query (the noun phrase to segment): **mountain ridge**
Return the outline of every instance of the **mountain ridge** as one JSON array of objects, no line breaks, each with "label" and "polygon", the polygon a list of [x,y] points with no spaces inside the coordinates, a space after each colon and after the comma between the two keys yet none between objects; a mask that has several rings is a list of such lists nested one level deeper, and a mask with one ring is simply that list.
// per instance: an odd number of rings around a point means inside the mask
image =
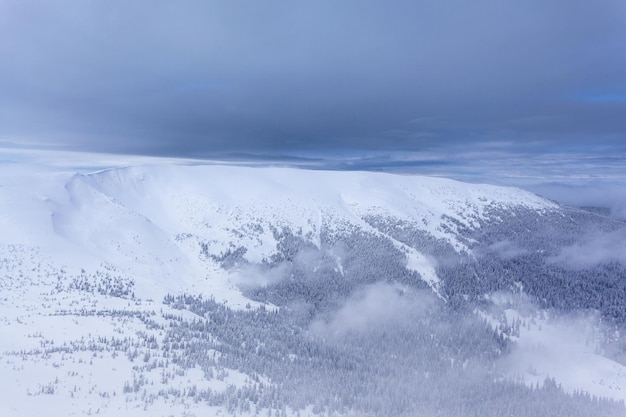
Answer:
[{"label": "mountain ridge", "polygon": [[[21,355],[30,369],[57,376],[45,382],[36,376],[22,377],[22,391],[11,388],[16,398],[50,396],[66,410],[89,409],[97,403],[104,413],[120,413],[124,402],[163,414],[185,393],[190,402],[180,401],[200,413],[214,407],[228,414],[278,410],[289,414],[374,415],[385,409],[387,415],[405,415],[411,408],[435,411],[440,405],[423,403],[423,394],[403,388],[398,384],[445,386],[452,383],[443,376],[433,377],[433,371],[468,379],[457,388],[468,395],[478,395],[481,383],[489,390],[507,389],[511,396],[530,395],[541,409],[543,391],[524,391],[523,385],[499,385],[490,381],[511,378],[549,390],[551,376],[560,384],[557,397],[569,405],[578,404],[572,393],[583,390],[622,401],[621,389],[626,387],[626,367],[619,362],[624,340],[610,332],[624,328],[619,293],[624,292],[620,254],[590,258],[576,271],[571,260],[591,229],[618,242],[626,232],[621,222],[567,207],[519,189],[459,182],[440,178],[361,172],[308,171],[299,169],[216,166],[151,165],[112,169],[85,174],[62,172],[0,176],[3,217],[0,251],[3,260],[0,283],[6,296],[0,306],[7,318],[3,326],[17,338],[0,345],[0,356],[9,364]],[[89,368],[76,365],[84,353],[94,355],[90,361],[99,364],[91,381],[102,393],[100,399],[84,392],[74,409],[59,391],[70,392],[74,377],[54,370],[71,366],[76,375],[86,376]],[[592,381],[575,380],[566,372],[573,364],[568,358],[555,369],[545,357],[564,347],[541,332],[542,326],[568,339],[578,361],[587,362]],[[597,308],[585,340],[569,336],[574,325],[560,316]],[[464,415],[476,406],[454,400],[445,415]],[[7,366],[4,385],[21,372]],[[318,383],[328,387],[314,395],[306,389]],[[105,368],[110,363],[122,372],[119,378]],[[92,323],[99,336],[85,331],[85,323]],[[29,337],[17,336],[20,327],[29,328]],[[382,378],[387,371],[397,375],[396,380]],[[143,355],[144,366],[134,360]],[[424,346],[413,352],[416,342]],[[585,296],[592,290],[598,297]]]}]

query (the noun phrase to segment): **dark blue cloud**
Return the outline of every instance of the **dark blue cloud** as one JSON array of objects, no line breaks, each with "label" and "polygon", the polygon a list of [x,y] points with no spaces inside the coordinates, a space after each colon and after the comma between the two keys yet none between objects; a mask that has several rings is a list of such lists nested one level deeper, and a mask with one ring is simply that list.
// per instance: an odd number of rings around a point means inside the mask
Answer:
[{"label": "dark blue cloud", "polygon": [[626,93],[604,93],[600,94],[595,94],[587,96],[586,99],[591,102],[610,103],[626,103]]},{"label": "dark blue cloud", "polygon": [[626,6],[622,0],[490,1],[311,1],[154,1],[4,0],[0,6],[0,140],[22,145],[161,155],[208,156],[235,152],[307,154],[318,152],[419,151],[497,142],[517,147],[564,148],[597,145],[613,148],[625,142],[626,114],[621,86],[626,85]]}]

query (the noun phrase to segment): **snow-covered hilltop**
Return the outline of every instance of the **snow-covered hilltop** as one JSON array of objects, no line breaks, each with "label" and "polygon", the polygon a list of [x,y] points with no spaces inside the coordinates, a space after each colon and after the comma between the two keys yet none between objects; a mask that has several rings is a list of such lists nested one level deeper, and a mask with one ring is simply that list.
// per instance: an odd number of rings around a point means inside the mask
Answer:
[{"label": "snow-covered hilltop", "polygon": [[[543,394],[569,405],[564,410],[586,410],[587,398],[568,395],[579,388],[609,398],[624,399],[626,368],[618,362],[621,339],[592,331],[572,357],[603,365],[592,381],[557,379],[570,364],[566,359],[557,370],[543,357],[535,362],[518,347],[541,344],[541,321],[568,311],[598,310],[602,323],[619,328],[625,324],[619,297],[597,302],[585,296],[601,268],[600,295],[620,294],[623,265],[602,261],[574,271],[565,264],[577,238],[592,229],[622,237],[624,225],[595,214],[569,209],[523,190],[422,176],[209,165],[162,164],[127,167],[80,174],[61,170],[0,168],[0,325],[7,336],[0,341],[2,415],[26,416],[52,404],[56,414],[152,415],[224,413],[249,416],[272,409],[284,414],[401,415],[437,410],[434,395],[423,387],[445,387],[451,382],[438,374],[469,377],[454,390],[468,395],[506,388],[509,396],[533,395],[540,411]],[[554,376],[567,392],[549,384],[535,392],[505,378],[541,383]],[[461,398],[445,406],[460,413],[479,410]],[[512,356],[529,365],[524,370],[509,364]],[[565,332],[556,321],[542,325]],[[607,412],[624,409],[606,402]],[[560,291],[563,278],[568,277],[567,290]],[[600,354],[609,345],[613,356]]]},{"label": "snow-covered hilltop", "polygon": [[[67,262],[104,261],[126,268],[144,268],[161,281],[195,273],[187,270],[198,255],[187,250],[184,239],[191,236],[210,243],[209,253],[219,255],[234,247],[245,247],[245,260],[259,263],[277,253],[277,241],[272,230],[287,229],[304,237],[319,247],[322,229],[333,233],[354,227],[384,235],[366,220],[373,217],[390,219],[410,224],[436,238],[446,240],[458,251],[470,251],[456,233],[459,228],[479,228],[497,210],[525,208],[542,212],[558,209],[554,203],[519,189],[462,183],[440,178],[361,172],[312,171],[282,168],[257,168],[222,166],[153,165],[108,170],[85,175],[77,174],[50,173],[3,177],[0,189],[3,216],[1,242],[7,244],[19,243],[48,249]],[[409,263],[427,265],[415,249],[404,246]]]}]

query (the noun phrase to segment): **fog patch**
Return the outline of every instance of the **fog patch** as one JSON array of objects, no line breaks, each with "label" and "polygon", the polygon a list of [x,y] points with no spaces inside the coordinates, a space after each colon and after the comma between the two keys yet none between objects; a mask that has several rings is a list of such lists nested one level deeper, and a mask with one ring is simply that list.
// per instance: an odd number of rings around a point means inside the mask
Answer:
[{"label": "fog patch", "polygon": [[601,321],[599,313],[592,311],[581,311],[564,314],[537,308],[525,294],[497,293],[489,297],[494,304],[488,316],[496,320],[491,321],[493,328],[508,329],[507,337],[512,341],[510,353],[499,358],[496,362],[496,367],[503,375],[531,386],[542,385],[547,379],[552,378],[567,392],[584,390],[593,395],[622,400],[626,399],[626,366],[609,357],[605,349],[612,333]]},{"label": "fog patch", "polygon": [[530,296],[524,293],[522,284],[517,282],[518,292],[502,291],[497,291],[489,295],[488,298],[493,304],[490,314],[495,316],[499,316],[503,320],[507,320],[506,312],[510,310],[514,310],[523,317],[529,317],[537,313],[538,307],[533,302]]},{"label": "fog patch", "polygon": [[286,261],[272,266],[257,264],[246,264],[242,265],[236,270],[232,272],[231,279],[237,286],[243,289],[250,289],[274,285],[282,281],[287,276],[290,274],[290,266]]},{"label": "fog patch", "polygon": [[528,250],[521,248],[514,243],[508,240],[502,240],[494,243],[488,246],[485,250],[477,251],[476,255],[480,257],[488,256],[494,253],[498,255],[501,258],[507,260],[512,259],[528,254],[529,252]]},{"label": "fog patch", "polygon": [[382,330],[387,330],[410,323],[417,318],[423,317],[426,313],[436,302],[434,296],[424,291],[418,292],[395,283],[378,282],[359,289],[333,314],[325,318],[318,318],[311,323],[309,330],[312,335],[323,337],[341,337],[351,333],[361,333],[371,332],[376,333]]},{"label": "fog patch", "polygon": [[[611,217],[619,219],[626,220],[626,185],[621,182],[605,182],[597,181],[592,183],[586,184],[546,183],[525,187],[531,190],[561,203],[577,207],[590,207],[609,208]],[[621,171],[618,175],[624,175]]]},{"label": "fog patch", "polygon": [[603,347],[604,334],[597,315],[589,314],[578,316],[560,316],[552,312],[542,312],[530,317],[522,317],[514,310],[508,310],[507,314],[508,320],[521,320],[517,342],[509,355],[500,359],[497,364],[508,375],[529,385],[543,382],[547,378],[554,378],[569,393],[582,389],[594,395],[618,399],[626,399],[626,366],[604,356]]},{"label": "fog patch", "polygon": [[626,265],[626,231],[622,230],[612,232],[592,234],[584,237],[579,241],[570,246],[563,248],[557,256],[550,258],[550,262],[574,269],[584,269],[607,263],[620,263]]},{"label": "fog patch", "polygon": [[[316,273],[325,268],[329,268],[334,270],[338,270],[340,263],[340,257],[335,255],[335,249],[327,250],[319,250],[315,248],[305,248],[298,251],[293,258],[293,262],[294,266],[310,273]],[[343,254],[342,250],[338,248],[337,253],[339,254]]]}]

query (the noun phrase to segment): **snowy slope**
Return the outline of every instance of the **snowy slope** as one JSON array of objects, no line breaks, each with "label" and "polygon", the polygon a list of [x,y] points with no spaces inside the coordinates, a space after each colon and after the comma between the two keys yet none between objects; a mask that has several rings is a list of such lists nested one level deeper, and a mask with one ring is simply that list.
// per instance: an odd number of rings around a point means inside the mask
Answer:
[{"label": "snowy slope", "polygon": [[[7,166],[0,169],[0,291],[0,313],[3,338],[0,342],[0,387],[4,393],[1,415],[30,415],[45,406],[55,410],[51,415],[81,415],[89,412],[107,415],[135,415],[150,402],[149,415],[166,415],[187,410],[192,415],[208,411],[196,402],[172,399],[163,393],[172,388],[187,390],[199,383],[214,391],[258,385],[259,376],[216,367],[213,380],[201,372],[171,366],[167,379],[152,343],[162,344],[167,313],[178,317],[187,313],[162,304],[164,295],[190,293],[211,297],[235,309],[258,308],[261,304],[245,297],[239,288],[242,270],[224,268],[219,259],[239,248],[245,248],[243,258],[252,264],[262,264],[280,251],[276,231],[288,230],[319,248],[323,234],[342,235],[356,229],[389,240],[406,258],[406,268],[415,271],[439,295],[440,282],[434,260],[409,244],[395,239],[369,219],[374,217],[401,222],[449,244],[459,253],[472,251],[458,230],[479,228],[486,222],[498,222],[497,213],[523,208],[541,215],[560,211],[557,204],[519,189],[465,183],[439,178],[364,172],[307,171],[299,169],[167,164],[126,167],[87,173],[69,172],[59,168]],[[121,339],[137,354],[131,358],[109,350],[111,338]],[[626,390],[623,366],[615,384]],[[336,270],[342,269],[341,255],[336,256]]]},{"label": "snowy slope", "polygon": [[[318,244],[322,227],[337,232],[350,225],[376,233],[363,219],[367,216],[380,216],[406,221],[434,236],[449,241],[458,251],[469,250],[453,233],[458,226],[479,227],[478,220],[485,220],[487,210],[520,206],[540,211],[557,209],[554,204],[535,195],[517,189],[462,183],[446,179],[359,172],[306,171],[297,169],[162,165],[113,169],[86,175],[59,172],[22,173],[5,172],[1,180],[0,195],[3,231],[0,242],[7,244],[21,243],[42,248],[48,253],[72,266],[82,267],[106,262],[151,278],[138,285],[147,285],[145,296],[160,297],[175,288],[193,286],[207,274],[207,262],[198,263],[195,254],[190,255],[184,237],[209,241],[211,253],[220,254],[232,247],[246,247],[246,260],[259,263],[276,252],[276,242],[270,227],[287,228]],[[414,249],[396,242],[407,255],[407,264],[435,286],[437,279],[430,262]]]}]

